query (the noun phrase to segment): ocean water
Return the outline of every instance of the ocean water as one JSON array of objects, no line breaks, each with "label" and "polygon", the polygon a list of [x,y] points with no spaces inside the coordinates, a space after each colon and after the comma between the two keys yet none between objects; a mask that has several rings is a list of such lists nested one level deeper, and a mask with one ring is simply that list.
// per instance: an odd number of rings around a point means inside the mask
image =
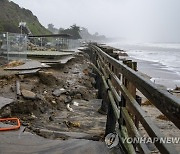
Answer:
[{"label": "ocean water", "polygon": [[108,43],[108,45],[127,51],[128,55],[134,59],[136,59],[140,65],[139,64],[140,71],[141,71],[152,77],[152,81],[156,83],[161,84],[167,87],[168,88],[175,88],[176,86],[180,86],[180,44],[154,43],[139,43],[119,42],[116,42],[112,43]]}]

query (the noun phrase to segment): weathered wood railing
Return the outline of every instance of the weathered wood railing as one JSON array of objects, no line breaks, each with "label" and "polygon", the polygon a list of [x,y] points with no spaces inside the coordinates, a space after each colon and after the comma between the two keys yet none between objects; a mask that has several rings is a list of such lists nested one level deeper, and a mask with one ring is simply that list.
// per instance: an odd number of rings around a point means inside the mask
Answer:
[{"label": "weathered wood railing", "polygon": [[[108,102],[108,108],[106,128],[106,135],[110,133],[117,132],[119,136],[121,143],[123,143],[123,139],[130,137],[136,137],[140,139],[141,135],[138,129],[138,123],[140,122],[148,134],[152,138],[159,138],[164,137],[162,133],[152,121],[145,111],[141,108],[140,103],[140,98],[136,94],[136,88],[150,101],[152,102],[154,106],[158,109],[171,121],[180,129],[180,100],[176,98],[150,81],[144,78],[141,74],[136,71],[137,67],[137,63],[130,61],[126,61],[122,62],[114,58],[108,54],[103,51],[100,47],[94,44],[89,44],[89,52],[91,59],[99,73],[102,83],[103,88],[99,88],[104,90],[102,99],[103,98],[106,103]],[[144,142],[134,145],[124,142],[124,146],[125,146],[128,153],[136,153],[136,148],[141,153],[150,153],[150,152],[147,146]],[[160,143],[158,140],[155,144],[158,150],[163,154],[167,153],[171,153],[173,154],[177,153],[175,149],[173,144]],[[117,127],[117,122],[118,124],[118,130]]]}]

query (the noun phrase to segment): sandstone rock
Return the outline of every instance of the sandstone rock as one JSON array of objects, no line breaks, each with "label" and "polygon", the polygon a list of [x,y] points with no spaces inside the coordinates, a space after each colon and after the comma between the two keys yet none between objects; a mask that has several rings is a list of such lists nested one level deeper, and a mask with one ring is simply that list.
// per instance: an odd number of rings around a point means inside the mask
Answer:
[{"label": "sandstone rock", "polygon": [[46,85],[56,85],[58,83],[58,79],[54,76],[52,72],[49,72],[39,71],[39,77],[41,82]]},{"label": "sandstone rock", "polygon": [[23,89],[21,92],[23,97],[26,99],[30,99],[35,100],[37,98],[35,93],[34,93],[31,91]]},{"label": "sandstone rock", "polygon": [[19,66],[25,63],[21,61],[13,61],[9,62],[6,66],[6,68],[14,67]]}]

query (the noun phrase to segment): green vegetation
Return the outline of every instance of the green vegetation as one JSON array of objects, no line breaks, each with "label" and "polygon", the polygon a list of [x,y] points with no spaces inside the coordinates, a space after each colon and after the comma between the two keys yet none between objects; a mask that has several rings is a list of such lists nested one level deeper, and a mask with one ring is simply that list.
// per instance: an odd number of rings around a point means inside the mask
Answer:
[{"label": "green vegetation", "polygon": [[81,39],[80,32],[80,27],[75,24],[71,26],[69,27],[71,28],[63,29],[61,28],[59,31],[59,33],[64,33],[72,35],[72,39]]},{"label": "green vegetation", "polygon": [[0,0],[0,32],[5,32],[20,33],[20,29],[18,28],[19,24],[19,22],[26,22],[28,26],[32,33],[32,34],[36,35],[41,34],[49,34],[52,32],[50,32],[44,27],[40,24],[36,16],[34,16],[32,12],[29,10],[22,8],[18,7],[20,6],[14,3],[15,2],[10,2],[7,0]]},{"label": "green vegetation", "polygon": [[48,30],[54,34],[58,34],[59,30],[57,28],[56,29],[52,23],[50,24],[48,24]]},{"label": "green vegetation", "polygon": [[95,34],[90,34],[87,28],[82,27],[78,26],[75,24],[66,29],[62,28],[59,28],[59,31],[58,28],[54,27],[54,25],[52,24],[48,24],[48,30],[55,34],[56,34],[60,33],[58,34],[66,33],[72,35],[72,38],[75,39],[79,39],[90,40],[94,41],[103,40],[107,40],[106,36],[102,35],[100,35],[96,32]]},{"label": "green vegetation", "polygon": [[81,27],[81,29],[80,34],[83,39],[88,40],[92,40],[96,41],[101,40],[107,40],[106,36],[102,35],[99,35],[98,32],[94,33],[95,34],[90,34],[87,28]]}]

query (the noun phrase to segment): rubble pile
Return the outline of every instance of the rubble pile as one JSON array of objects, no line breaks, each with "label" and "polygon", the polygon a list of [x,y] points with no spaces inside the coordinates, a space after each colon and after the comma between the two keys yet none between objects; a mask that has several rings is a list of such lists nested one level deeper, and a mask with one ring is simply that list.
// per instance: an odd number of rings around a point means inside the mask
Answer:
[{"label": "rubble pile", "polygon": [[44,47],[41,47],[32,43],[28,43],[27,45],[27,49],[33,51],[57,51],[55,48],[51,47],[52,48],[47,48],[43,46]]},{"label": "rubble pile", "polygon": [[[93,111],[92,113],[92,117],[91,121],[93,122],[90,126],[89,124],[89,120],[84,117],[84,113],[80,113],[78,110],[82,111],[87,110],[86,114],[91,112],[87,108],[91,107],[87,102],[92,100],[97,99],[97,95],[98,91],[94,87],[95,83],[95,79],[90,76],[92,69],[87,59],[82,53],[78,53],[72,60],[60,67],[52,68],[47,68],[33,74],[17,75],[10,79],[5,78],[0,80],[0,85],[1,87],[0,92],[3,97],[13,98],[14,102],[6,106],[0,110],[0,117],[16,117],[20,118],[22,125],[25,126],[26,130],[40,134],[37,130],[44,129],[66,131],[83,131],[88,131],[88,127],[94,127],[93,117]],[[75,118],[78,113],[82,119]],[[102,118],[100,116],[94,115],[98,118]],[[104,119],[103,128],[105,121],[105,117]],[[97,104],[101,106],[101,103]],[[83,120],[85,121],[83,124]],[[44,135],[44,137],[48,134]]]}]

